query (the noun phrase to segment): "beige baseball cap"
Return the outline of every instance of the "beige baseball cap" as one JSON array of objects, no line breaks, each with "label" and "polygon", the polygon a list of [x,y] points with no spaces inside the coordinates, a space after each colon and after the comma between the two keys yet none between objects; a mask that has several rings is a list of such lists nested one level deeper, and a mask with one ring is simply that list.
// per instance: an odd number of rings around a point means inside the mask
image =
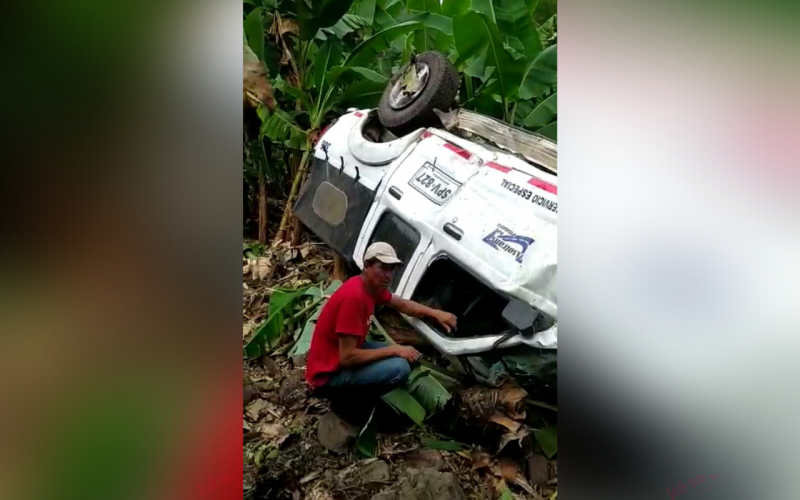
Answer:
[{"label": "beige baseball cap", "polygon": [[368,247],[364,255],[364,262],[368,261],[372,259],[376,259],[387,264],[402,264],[402,261],[398,259],[395,251],[392,246],[384,242],[375,242]]}]

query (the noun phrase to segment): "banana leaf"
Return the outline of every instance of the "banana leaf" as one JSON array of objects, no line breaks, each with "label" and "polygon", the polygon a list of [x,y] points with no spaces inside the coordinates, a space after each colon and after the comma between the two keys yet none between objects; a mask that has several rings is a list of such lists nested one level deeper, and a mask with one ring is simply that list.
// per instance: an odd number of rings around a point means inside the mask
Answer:
[{"label": "banana leaf", "polygon": [[290,292],[275,290],[270,298],[268,319],[262,324],[248,340],[244,349],[246,355],[251,358],[261,357],[269,353],[272,349],[278,345],[284,333],[284,322],[286,314],[291,314],[291,307],[295,300],[299,298],[306,290],[306,288]]},{"label": "banana leaf", "polygon": [[[327,302],[326,297],[319,305],[314,313],[305,324],[300,335],[295,344],[289,352],[289,356],[305,355],[310,348],[313,332],[322,309]],[[342,282],[338,280],[334,280],[321,294],[328,297],[334,293],[341,286]],[[309,290],[319,290],[319,287],[313,287]]]},{"label": "banana leaf", "polygon": [[426,437],[421,437],[421,446],[425,448],[440,450],[451,451],[459,451],[464,450],[470,447],[466,445],[455,441],[450,441],[438,440]]},{"label": "banana leaf", "polygon": [[539,129],[537,132],[551,139],[555,142],[557,142],[557,122],[552,122],[546,126]]},{"label": "banana leaf", "polygon": [[382,396],[382,400],[388,404],[398,412],[407,415],[417,426],[423,427],[426,416],[426,411],[406,390],[398,388]]},{"label": "banana leaf", "polygon": [[541,52],[530,64],[526,70],[524,75],[523,82],[519,90],[519,97],[522,99],[530,99],[538,96],[548,91],[556,84],[557,78],[557,45],[552,45]]},{"label": "banana leaf", "polygon": [[357,451],[367,457],[373,457],[376,455],[377,447],[377,424],[373,420],[375,410],[374,407],[368,420],[357,436],[355,442]]},{"label": "banana leaf", "polygon": [[424,27],[423,23],[418,21],[409,21],[397,24],[374,35],[355,47],[345,60],[343,66],[349,67],[358,66],[366,66],[372,61],[376,60],[380,52],[386,50],[391,47],[391,42],[402,35],[415,31]]},{"label": "banana leaf", "polygon": [[541,447],[543,451],[548,458],[552,458],[557,452],[557,429],[556,425],[550,425],[542,429],[534,430],[534,437]]},{"label": "banana leaf", "polygon": [[423,367],[417,367],[412,372],[406,385],[406,389],[421,405],[426,411],[430,415],[442,410],[452,397],[449,391],[432,374],[430,369]]},{"label": "banana leaf", "polygon": [[349,10],[354,0],[296,0],[297,10],[297,20],[299,28],[299,34],[302,40],[312,40],[316,35],[319,29],[324,28],[328,28],[336,24]]},{"label": "banana leaf", "polygon": [[523,126],[532,130],[537,130],[552,122],[557,117],[557,94],[553,93],[552,95],[537,105],[525,119],[523,123]]},{"label": "banana leaf", "polygon": [[[307,142],[307,132],[300,127],[293,118],[284,111],[278,108],[273,113],[269,114],[263,106],[259,106],[259,115],[262,119],[261,136],[270,138],[272,141],[293,149],[304,149]],[[285,88],[293,88],[287,85]]]},{"label": "banana leaf", "polygon": [[260,6],[251,11],[245,19],[243,25],[244,32],[248,45],[259,60],[264,60],[264,45],[265,43],[264,28],[263,10]]},{"label": "banana leaf", "polygon": [[321,93],[326,74],[329,70],[340,63],[342,59],[342,45],[340,40],[335,38],[330,38],[321,46],[315,59],[313,68],[314,86]]},{"label": "banana leaf", "polygon": [[[492,77],[499,81],[495,91],[506,100],[516,92],[520,85],[524,75],[525,59],[515,60],[508,52],[498,27],[486,15],[471,11],[466,14],[455,17],[453,21],[453,32],[460,63],[465,63],[474,58],[485,58],[484,67],[495,67]],[[477,75],[485,73],[480,68],[472,67],[471,73]]]}]

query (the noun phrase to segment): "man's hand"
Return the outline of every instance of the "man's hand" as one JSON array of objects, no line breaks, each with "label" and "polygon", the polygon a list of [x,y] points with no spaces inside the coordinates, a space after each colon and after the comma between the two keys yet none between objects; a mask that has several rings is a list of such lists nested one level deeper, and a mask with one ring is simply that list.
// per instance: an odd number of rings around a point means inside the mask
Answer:
[{"label": "man's hand", "polygon": [[451,330],[455,330],[457,325],[457,320],[456,316],[450,313],[441,310],[437,310],[434,319],[445,329],[448,334]]},{"label": "man's hand", "polygon": [[432,318],[436,321],[449,333],[456,328],[456,316],[450,313],[441,310],[435,309],[429,307],[410,300],[403,299],[397,296],[393,296],[389,304],[391,307],[400,312],[417,318],[426,317]]},{"label": "man's hand", "polygon": [[415,348],[408,346],[395,345],[393,346],[396,356],[401,357],[406,360],[410,363],[417,361],[421,355]]}]

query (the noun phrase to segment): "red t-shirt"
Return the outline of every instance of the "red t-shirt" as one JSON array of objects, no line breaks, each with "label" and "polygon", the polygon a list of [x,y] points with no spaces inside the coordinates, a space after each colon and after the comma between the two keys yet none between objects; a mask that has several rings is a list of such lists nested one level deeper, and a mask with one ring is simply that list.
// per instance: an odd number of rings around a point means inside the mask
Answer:
[{"label": "red t-shirt", "polygon": [[339,334],[353,335],[358,337],[358,348],[364,343],[369,327],[370,320],[376,306],[388,303],[393,296],[386,288],[373,295],[368,292],[360,275],[348,280],[332,295],[323,308],[316,325],[307,359],[306,380],[315,388],[324,385],[332,373],[340,370],[339,355]]}]

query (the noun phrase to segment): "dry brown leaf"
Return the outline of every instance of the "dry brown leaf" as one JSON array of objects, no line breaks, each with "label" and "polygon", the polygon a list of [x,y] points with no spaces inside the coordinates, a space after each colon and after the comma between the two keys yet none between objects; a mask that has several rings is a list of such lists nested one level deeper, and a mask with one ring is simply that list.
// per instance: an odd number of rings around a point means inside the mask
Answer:
[{"label": "dry brown leaf", "polygon": [[243,430],[251,431],[251,427],[250,425],[247,421],[243,419]]},{"label": "dry brown leaf", "polygon": [[499,401],[505,405],[515,405],[529,394],[524,389],[514,384],[506,383],[500,388]]},{"label": "dry brown leaf", "polygon": [[258,257],[254,258],[248,259],[248,265],[252,274],[252,278],[260,280],[266,279],[270,274],[272,270],[271,262],[269,257]]},{"label": "dry brown leaf", "polygon": [[498,399],[498,390],[477,385],[460,392],[463,407],[468,418],[474,419],[480,421],[484,421],[490,418],[495,411],[496,404]]},{"label": "dry brown leaf", "polygon": [[306,494],[305,500],[333,500],[332,494],[320,484],[319,484]]},{"label": "dry brown leaf", "polygon": [[513,420],[507,416],[500,413],[496,413],[490,417],[489,421],[496,423],[505,427],[512,432],[515,433],[518,431],[521,425],[520,423]]},{"label": "dry brown leaf", "polygon": [[270,33],[273,35],[283,36],[287,34],[299,34],[299,25],[295,19],[286,19],[279,15],[276,15],[273,23],[270,29]]},{"label": "dry brown leaf", "polygon": [[322,470],[318,470],[316,471],[311,473],[307,475],[299,480],[299,484],[304,484],[314,480],[315,479],[322,474]]},{"label": "dry brown leaf", "polygon": [[523,439],[529,435],[530,431],[526,428],[522,428],[516,432],[511,432],[504,434],[501,438],[498,446],[497,453],[503,450],[503,448],[511,442],[515,441],[519,441]]},{"label": "dry brown leaf", "polygon": [[311,250],[311,246],[309,245],[305,245],[300,249],[300,253],[303,259],[306,259],[307,255],[309,254]]},{"label": "dry brown leaf", "polygon": [[531,495],[536,495],[535,491],[531,485],[520,475],[516,475],[514,479],[509,481],[518,486]]},{"label": "dry brown leaf", "polygon": [[505,458],[501,459],[499,464],[500,474],[506,481],[513,482],[517,476],[519,472],[519,465],[512,460]]},{"label": "dry brown leaf", "polygon": [[508,412],[508,416],[512,419],[519,422],[523,422],[526,418],[526,412],[524,411],[520,413],[510,412]]},{"label": "dry brown leaf", "polygon": [[251,106],[256,107],[262,103],[271,111],[274,111],[276,104],[274,97],[267,70],[245,41],[243,45],[243,100]]},{"label": "dry brown leaf", "polygon": [[483,468],[490,467],[493,461],[492,457],[488,453],[482,452],[476,452],[472,458],[472,463],[471,470],[477,470]]},{"label": "dry brown leaf", "polygon": [[262,423],[255,428],[265,439],[274,441],[279,445],[283,443],[289,436],[289,431],[283,426],[279,424],[267,423]]},{"label": "dry brown leaf", "polygon": [[256,325],[253,323],[244,323],[243,326],[243,339],[247,337],[253,330]]},{"label": "dry brown leaf", "polygon": [[253,421],[257,421],[262,413],[268,406],[267,402],[261,399],[257,399],[246,407],[245,411],[248,417]]}]

